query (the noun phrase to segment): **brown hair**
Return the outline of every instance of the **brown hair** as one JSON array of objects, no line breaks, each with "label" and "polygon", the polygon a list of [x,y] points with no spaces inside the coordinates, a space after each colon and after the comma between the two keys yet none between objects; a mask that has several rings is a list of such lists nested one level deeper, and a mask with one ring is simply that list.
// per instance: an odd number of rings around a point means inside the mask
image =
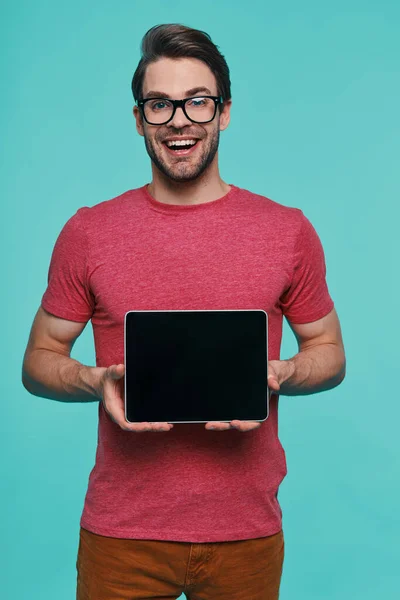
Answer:
[{"label": "brown hair", "polygon": [[146,69],[149,64],[163,57],[175,59],[180,58],[195,58],[207,64],[215,76],[219,95],[226,101],[231,99],[231,85],[228,66],[224,57],[206,32],[188,27],[180,24],[163,24],[152,27],[144,36],[141,45],[141,57],[133,77],[131,87],[135,101],[141,98],[143,91],[142,87]]}]

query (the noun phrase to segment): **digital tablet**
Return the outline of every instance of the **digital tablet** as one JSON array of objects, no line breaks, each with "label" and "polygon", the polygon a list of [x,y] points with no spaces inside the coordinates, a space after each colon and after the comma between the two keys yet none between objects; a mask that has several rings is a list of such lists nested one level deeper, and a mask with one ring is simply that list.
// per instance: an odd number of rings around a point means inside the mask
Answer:
[{"label": "digital tablet", "polygon": [[125,380],[125,418],[129,422],[205,423],[211,421],[229,422],[235,420],[265,421],[269,413],[269,398],[267,381],[268,369],[268,317],[266,311],[259,309],[237,310],[131,310],[126,312],[124,326]]}]

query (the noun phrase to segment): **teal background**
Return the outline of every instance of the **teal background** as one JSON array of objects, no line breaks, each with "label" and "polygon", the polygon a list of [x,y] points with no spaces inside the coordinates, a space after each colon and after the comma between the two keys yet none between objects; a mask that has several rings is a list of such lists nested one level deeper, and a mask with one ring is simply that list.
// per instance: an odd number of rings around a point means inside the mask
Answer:
[{"label": "teal background", "polygon": [[[207,31],[226,57],[231,70],[233,102],[231,126],[221,135],[220,174],[227,181],[269,197],[283,204],[301,208],[317,229],[325,250],[328,285],[341,322],[347,357],[347,377],[337,389],[305,397],[280,397],[280,437],[286,452],[289,472],[280,490],[286,546],[281,600],[397,599],[399,586],[399,474],[398,325],[395,311],[399,304],[398,262],[399,258],[399,4],[394,1],[279,2],[185,1],[54,2],[3,2],[1,6],[1,189],[3,281],[1,300],[2,328],[2,433],[1,438],[2,596],[8,600],[69,600],[75,597],[75,567],[80,517],[97,441],[97,403],[70,405],[32,396],[21,385],[21,366],[30,328],[47,283],[47,272],[53,245],[65,221],[81,206],[95,204],[150,181],[150,160],[134,127],[130,81],[138,61],[141,36],[154,24],[177,21]],[[87,365],[96,364],[90,322],[73,348],[72,356]],[[296,340],[285,322],[281,357],[286,359],[297,352]]]}]

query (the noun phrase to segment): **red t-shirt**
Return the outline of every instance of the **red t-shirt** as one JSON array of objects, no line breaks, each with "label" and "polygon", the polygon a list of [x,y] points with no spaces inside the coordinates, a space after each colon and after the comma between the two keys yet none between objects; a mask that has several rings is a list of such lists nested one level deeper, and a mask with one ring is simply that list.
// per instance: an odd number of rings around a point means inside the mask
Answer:
[{"label": "red t-shirt", "polygon": [[[214,201],[188,206],[164,204],[152,198],[145,185],[93,206],[80,208],[65,224],[54,246],[48,276],[48,286],[42,298],[43,308],[58,317],[79,322],[92,321],[97,365],[103,367],[124,362],[124,315],[129,310],[181,310],[262,309],[268,313],[269,360],[280,358],[283,315],[293,323],[306,323],[320,319],[332,310],[334,305],[327,288],[324,252],[316,231],[300,209],[289,207],[235,186],[224,196]],[[215,542],[250,539],[275,534],[282,529],[282,512],[277,498],[278,488],[287,472],[285,454],[278,437],[278,396],[271,397],[269,418],[257,429],[245,433],[237,430],[206,431],[203,424],[176,424],[171,431],[135,433],[122,430],[107,414],[99,401],[98,442],[94,467],[91,471],[80,525],[91,532],[110,537],[194,542]]]}]

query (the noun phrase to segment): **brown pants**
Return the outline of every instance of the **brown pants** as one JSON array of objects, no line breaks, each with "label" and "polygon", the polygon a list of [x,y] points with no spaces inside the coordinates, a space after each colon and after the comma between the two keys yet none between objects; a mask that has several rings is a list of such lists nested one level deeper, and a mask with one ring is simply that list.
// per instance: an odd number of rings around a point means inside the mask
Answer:
[{"label": "brown pants", "polygon": [[188,600],[278,600],[283,565],[284,551],[283,531],[271,536],[239,541],[202,543],[150,540],[125,539],[106,537],[92,533],[81,527],[77,563],[77,600],[175,600],[184,593]]}]

